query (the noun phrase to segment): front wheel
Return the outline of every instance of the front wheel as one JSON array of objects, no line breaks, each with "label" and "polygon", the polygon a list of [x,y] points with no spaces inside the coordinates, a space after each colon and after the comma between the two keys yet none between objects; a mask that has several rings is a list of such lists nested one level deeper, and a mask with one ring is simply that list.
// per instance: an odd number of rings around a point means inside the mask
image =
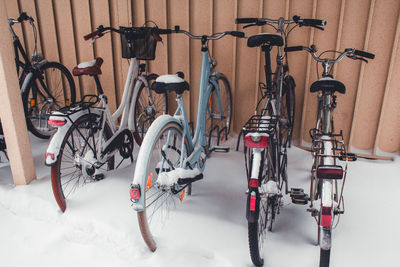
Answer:
[{"label": "front wheel", "polygon": [[53,193],[60,208],[64,213],[66,206],[66,198],[69,198],[85,184],[103,179],[106,171],[114,168],[114,155],[109,160],[102,165],[97,159],[101,145],[111,137],[112,133],[106,122],[103,131],[98,127],[98,123],[99,116],[94,114],[88,114],[81,117],[74,122],[68,130],[61,144],[60,150],[56,164],[51,167],[51,178]]},{"label": "front wheel", "polygon": [[209,148],[214,145],[218,145],[220,141],[227,140],[230,130],[231,126],[232,114],[232,95],[230,86],[228,81],[226,77],[222,74],[215,80],[218,85],[218,90],[211,82],[211,92],[207,103],[206,118],[206,131]]},{"label": "front wheel", "polygon": [[55,62],[47,62],[41,66],[38,70],[35,70],[34,76],[27,91],[23,95],[23,104],[26,116],[27,128],[36,136],[43,139],[48,139],[57,129],[51,126],[46,123],[51,112],[70,105],[70,104],[75,103],[76,94],[74,81],[71,74],[66,67],[59,63]]},{"label": "front wheel", "polygon": [[159,236],[165,228],[165,223],[170,215],[170,210],[176,207],[176,203],[183,197],[185,188],[175,183],[170,184],[160,183],[158,178],[161,173],[167,173],[177,168],[182,168],[180,161],[181,154],[184,153],[184,160],[188,154],[188,146],[186,138],[184,138],[182,128],[180,125],[174,122],[168,123],[152,136],[146,136],[144,142],[146,142],[146,138],[152,138],[154,141],[148,146],[142,146],[138,156],[138,161],[136,165],[136,172],[138,168],[145,168],[144,174],[145,186],[142,191],[144,200],[144,210],[137,213],[138,217],[139,225],[142,236],[145,242],[151,251],[155,251],[157,247],[154,237]]}]

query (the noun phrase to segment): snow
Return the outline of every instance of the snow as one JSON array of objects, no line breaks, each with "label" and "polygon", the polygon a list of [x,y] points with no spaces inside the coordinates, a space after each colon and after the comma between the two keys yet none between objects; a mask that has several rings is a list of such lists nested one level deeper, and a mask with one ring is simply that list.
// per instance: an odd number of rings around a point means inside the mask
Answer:
[{"label": "snow", "polygon": [[162,75],[157,78],[156,81],[157,82],[169,84],[170,83],[183,83],[184,81],[184,79],[183,79],[176,74],[168,74],[166,75]]},{"label": "snow", "polygon": [[[176,212],[171,212],[162,235],[157,237],[158,248],[155,254],[149,251],[142,240],[137,221],[136,213],[132,210],[129,198],[129,186],[132,180],[134,165],[108,173],[106,179],[85,186],[75,193],[64,214],[60,212],[51,192],[50,169],[43,164],[47,142],[31,137],[38,179],[27,186],[13,187],[10,169],[7,164],[2,164],[0,170],[0,266],[38,266],[43,267],[52,266],[136,266],[252,266],[248,251],[247,224],[245,217],[246,183],[243,152],[235,152],[233,142],[229,153],[213,153],[208,160],[203,179],[193,184],[193,196],[186,196],[182,204],[178,203]],[[344,196],[346,210],[332,236],[331,266],[398,266],[397,254],[400,248],[398,241],[400,235],[398,206],[400,159],[396,158],[395,162],[359,160],[349,164]],[[319,248],[315,246],[317,231],[316,222],[305,209],[309,206],[293,205],[285,195],[284,205],[273,226],[273,232],[268,232],[264,248],[265,266],[318,266]],[[290,187],[303,187],[308,194],[311,157],[309,152],[293,147],[289,151],[289,173]]]},{"label": "snow", "polygon": [[161,172],[158,177],[157,183],[163,186],[171,186],[176,183],[177,183],[180,178],[194,178],[198,175],[201,174],[200,170],[196,168],[192,170],[189,169],[177,168],[176,169],[171,171],[165,172]]}]

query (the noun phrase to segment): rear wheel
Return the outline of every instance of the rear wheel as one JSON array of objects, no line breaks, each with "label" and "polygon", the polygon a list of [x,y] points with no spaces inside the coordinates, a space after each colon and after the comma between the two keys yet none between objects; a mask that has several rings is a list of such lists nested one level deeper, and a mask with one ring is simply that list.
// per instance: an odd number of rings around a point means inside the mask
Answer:
[{"label": "rear wheel", "polygon": [[169,186],[159,183],[158,179],[161,172],[169,172],[180,167],[180,157],[183,152],[186,158],[188,151],[188,145],[185,138],[185,145],[182,147],[183,134],[182,127],[176,123],[172,122],[165,125],[156,135],[153,143],[139,152],[138,158],[142,158],[140,153],[144,153],[145,162],[137,162],[137,166],[141,166],[141,168],[145,168],[144,176],[146,188],[143,189],[144,205],[144,210],[137,213],[141,233],[144,240],[147,245],[152,251],[156,250],[157,246],[154,238],[160,235],[165,224],[170,214],[170,210],[176,207],[176,203],[184,196],[185,188],[175,183]]},{"label": "rear wheel", "polygon": [[56,130],[55,128],[48,125],[47,121],[49,116],[52,111],[58,110],[75,102],[75,86],[74,81],[68,69],[61,64],[56,62],[47,62],[41,66],[39,70],[36,70],[34,77],[30,83],[29,89],[22,95],[27,124],[27,128],[37,137],[45,139],[49,138]]},{"label": "rear wheel", "polygon": [[105,123],[104,131],[100,137],[100,130],[98,127],[98,115],[91,114],[82,116],[71,125],[61,144],[60,151],[56,164],[51,169],[51,179],[53,192],[60,209],[64,212],[66,208],[66,198],[70,198],[79,188],[88,183],[97,181],[104,178],[104,172],[114,168],[114,155],[106,162],[99,166],[99,162],[96,158],[99,153],[100,143],[108,140],[113,135],[107,123]]},{"label": "rear wheel", "polygon": [[151,75],[147,77],[147,81],[149,85],[147,88],[143,82],[141,86],[135,100],[135,110],[134,114],[135,118],[135,139],[138,144],[141,145],[145,134],[152,123],[158,116],[168,113],[168,101],[166,93],[158,94],[154,91],[150,89],[152,83],[157,77],[157,75]]},{"label": "rear wheel", "polygon": [[[228,81],[226,77],[222,73],[216,80],[219,88],[218,92],[211,82],[210,84],[212,87],[210,95],[208,100],[206,114],[206,131],[209,148],[215,145],[219,145],[220,141],[227,140],[230,130],[232,115],[232,95],[230,86]],[[222,111],[219,106],[218,100],[220,100]]]},{"label": "rear wheel", "polygon": [[322,267],[329,267],[330,257],[330,249],[328,250],[320,249],[320,262],[319,266]]}]

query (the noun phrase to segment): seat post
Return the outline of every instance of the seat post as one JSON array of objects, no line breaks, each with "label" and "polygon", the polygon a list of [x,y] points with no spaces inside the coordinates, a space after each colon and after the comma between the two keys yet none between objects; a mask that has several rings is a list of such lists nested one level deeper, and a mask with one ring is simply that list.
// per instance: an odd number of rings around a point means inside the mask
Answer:
[{"label": "seat post", "polygon": [[264,65],[265,73],[266,77],[267,87],[268,90],[272,89],[272,79],[271,60],[271,54],[270,56],[271,46],[269,45],[263,45],[261,48],[262,50],[265,54],[265,67]]},{"label": "seat post", "polygon": [[104,93],[104,91],[103,90],[97,74],[94,74],[93,77],[94,77],[97,89],[99,95],[103,95]]}]

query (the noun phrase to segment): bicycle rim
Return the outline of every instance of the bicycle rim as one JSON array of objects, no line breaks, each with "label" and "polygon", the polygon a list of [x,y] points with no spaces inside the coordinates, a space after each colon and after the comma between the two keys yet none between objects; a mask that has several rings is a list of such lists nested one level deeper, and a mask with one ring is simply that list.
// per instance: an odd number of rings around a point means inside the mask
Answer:
[{"label": "bicycle rim", "polygon": [[175,208],[177,203],[183,195],[185,191],[176,192],[183,188],[172,186],[160,186],[158,183],[158,174],[162,172],[168,172],[179,167],[180,156],[184,150],[187,156],[188,146],[185,141],[185,149],[181,149],[183,136],[181,126],[175,123],[167,123],[158,133],[153,144],[147,148],[148,158],[147,162],[141,163],[146,169],[145,173],[146,187],[143,191],[144,193],[144,201],[145,207],[144,211],[138,212],[138,217],[139,225],[144,241],[151,250],[155,251],[157,247],[154,237],[160,236],[170,215],[171,210]]},{"label": "bicycle rim", "polygon": [[[109,159],[104,165],[99,168],[93,167],[96,161],[95,156],[99,149],[100,136],[99,138],[100,129],[93,133],[92,127],[96,122],[96,116],[92,115],[84,115],[72,124],[65,137],[62,143],[56,164],[51,168],[51,177],[53,193],[60,208],[64,212],[66,208],[66,199],[72,197],[76,190],[87,184],[101,179],[105,177],[98,174],[107,172],[106,171],[114,168],[114,156]],[[111,131],[106,123],[102,137],[103,142],[107,140],[112,136]]]}]

